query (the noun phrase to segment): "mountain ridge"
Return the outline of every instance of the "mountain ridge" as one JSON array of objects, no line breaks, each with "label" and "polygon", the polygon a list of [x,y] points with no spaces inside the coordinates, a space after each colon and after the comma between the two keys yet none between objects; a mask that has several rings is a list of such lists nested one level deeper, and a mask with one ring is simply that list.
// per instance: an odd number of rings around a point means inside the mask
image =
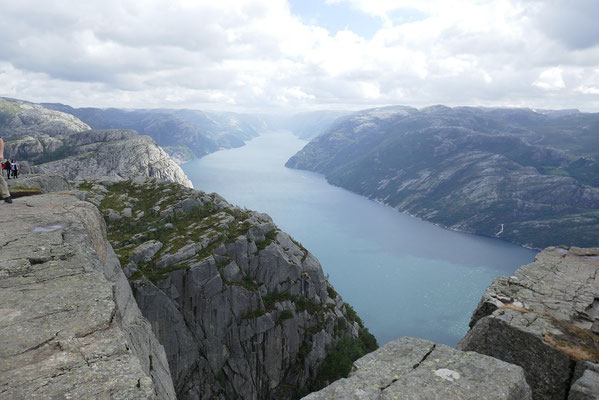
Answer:
[{"label": "mountain ridge", "polygon": [[599,175],[594,173],[599,155],[599,135],[593,135],[599,128],[599,114],[569,113],[552,115],[540,114],[528,109],[512,109],[433,106],[419,110],[409,107],[389,107],[362,111],[345,118],[309,143],[286,163],[287,167],[305,169],[324,174],[329,182],[389,205],[399,210],[453,229],[496,237],[535,248],[558,244],[593,246],[598,244],[594,233],[599,226],[599,188],[593,186]]}]

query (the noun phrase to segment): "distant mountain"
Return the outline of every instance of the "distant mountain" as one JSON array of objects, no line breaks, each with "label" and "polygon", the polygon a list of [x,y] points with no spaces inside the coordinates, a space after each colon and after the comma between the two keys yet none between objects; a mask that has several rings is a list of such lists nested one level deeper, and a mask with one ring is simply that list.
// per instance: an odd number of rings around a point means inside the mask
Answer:
[{"label": "distant mountain", "polygon": [[186,161],[190,159],[203,156],[223,148],[231,148],[243,146],[246,141],[257,135],[261,122],[254,117],[231,113],[210,113],[192,110],[125,110],[113,108],[104,109],[96,108],[73,108],[67,105],[52,103],[43,103],[43,107],[71,114],[82,120],[94,129],[119,129],[134,130],[143,135],[147,135],[151,137],[170,154],[175,154],[180,161]]},{"label": "distant mountain", "polygon": [[34,164],[33,170],[38,172],[57,173],[68,179],[83,179],[109,177],[117,177],[125,179],[142,176],[159,178],[163,180],[180,183],[189,187],[193,186],[179,166],[149,137],[138,135],[135,131],[119,130],[93,130],[86,124],[70,114],[48,109],[40,105],[19,100],[0,98],[0,133],[5,139],[5,156]]},{"label": "distant mountain", "polygon": [[455,229],[492,236],[538,248],[554,244],[599,246],[599,163],[599,114],[572,112],[537,112],[527,109],[482,108],[434,106],[419,110],[411,107],[393,107],[368,110],[354,114],[340,121],[322,135],[316,138],[287,162],[288,167],[305,169],[325,174],[328,181],[422,218]]}]

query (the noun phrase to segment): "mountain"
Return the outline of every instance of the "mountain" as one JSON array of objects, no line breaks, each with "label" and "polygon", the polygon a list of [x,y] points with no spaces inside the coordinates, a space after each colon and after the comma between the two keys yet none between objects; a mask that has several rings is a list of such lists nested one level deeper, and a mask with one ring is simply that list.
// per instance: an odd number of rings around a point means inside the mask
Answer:
[{"label": "mountain", "polygon": [[572,112],[537,112],[527,109],[514,109],[434,106],[419,110],[411,107],[396,106],[362,111],[340,120],[326,132],[313,140],[287,162],[287,167],[305,169],[324,174],[329,182],[382,202],[402,211],[453,229],[496,237],[536,248],[557,244],[595,246],[599,244],[596,233],[599,226],[599,114]]},{"label": "mountain", "polygon": [[96,108],[76,108],[57,103],[41,103],[44,107],[73,115],[85,122],[94,129],[120,129],[135,130],[141,134],[150,136],[171,155],[175,155],[178,161],[184,162],[216,151],[223,148],[231,148],[243,146],[246,141],[258,135],[258,130],[263,127],[263,122],[259,118],[248,115],[231,113],[206,112],[195,110],[170,110],[166,109],[150,110],[125,110],[113,108],[104,109]]},{"label": "mountain", "polygon": [[40,105],[12,99],[0,98],[0,134],[5,138],[5,157],[36,164],[32,169],[37,172],[57,173],[69,179],[88,179],[94,177],[118,177],[124,179],[140,176],[153,177],[180,183],[191,188],[191,182],[176,163],[149,137],[138,135],[135,131],[117,130],[92,130],[88,125],[71,115],[59,111],[49,110]]}]

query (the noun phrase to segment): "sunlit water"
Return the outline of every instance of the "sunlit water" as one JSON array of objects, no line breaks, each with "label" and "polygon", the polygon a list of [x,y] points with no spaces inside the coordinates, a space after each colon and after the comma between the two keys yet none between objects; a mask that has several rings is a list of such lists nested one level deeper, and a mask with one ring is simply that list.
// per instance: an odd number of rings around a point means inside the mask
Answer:
[{"label": "sunlit water", "polygon": [[351,303],[381,345],[400,336],[414,336],[453,346],[466,333],[470,316],[482,294],[494,277],[512,274],[518,267],[533,261],[535,252],[500,240],[451,231],[414,218],[330,184],[320,174],[285,168],[284,163],[307,143],[287,133],[265,133],[241,148],[221,151],[183,165],[183,169],[197,189],[221,194],[231,203],[270,214],[278,226],[299,241],[319,259],[328,278],[347,303]]}]

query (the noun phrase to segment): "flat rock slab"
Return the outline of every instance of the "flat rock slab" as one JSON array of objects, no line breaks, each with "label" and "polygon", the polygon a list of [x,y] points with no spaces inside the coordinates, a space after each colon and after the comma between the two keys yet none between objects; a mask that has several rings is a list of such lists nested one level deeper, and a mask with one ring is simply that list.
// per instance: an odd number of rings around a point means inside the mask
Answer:
[{"label": "flat rock slab", "polygon": [[[599,327],[599,249],[550,247],[538,254],[534,262],[517,270],[513,276],[496,278],[486,291],[472,317],[471,329],[457,347],[463,350],[477,351],[523,367],[535,399],[561,400],[566,398],[575,379],[574,371],[577,367],[599,362],[599,340],[596,332]],[[590,378],[598,375],[587,374],[585,385],[589,383]]]},{"label": "flat rock slab", "polygon": [[115,322],[116,307],[112,284],[105,279],[102,268],[107,256],[99,218],[94,217],[98,212],[93,206],[68,195],[42,195],[18,199],[11,205],[0,205],[0,225],[4,233],[0,236],[0,399],[44,399],[53,398],[90,399],[154,399],[156,395],[153,381],[142,369],[139,359],[131,352],[123,331]]},{"label": "flat rock slab", "polygon": [[526,382],[522,368],[478,353],[460,351],[444,345],[439,345],[423,339],[404,337],[390,343],[356,361],[348,378],[338,380],[320,391],[304,397],[305,400],[341,399],[356,400],[443,400],[448,399],[475,400],[486,399],[525,400],[531,398],[531,392]]}]

